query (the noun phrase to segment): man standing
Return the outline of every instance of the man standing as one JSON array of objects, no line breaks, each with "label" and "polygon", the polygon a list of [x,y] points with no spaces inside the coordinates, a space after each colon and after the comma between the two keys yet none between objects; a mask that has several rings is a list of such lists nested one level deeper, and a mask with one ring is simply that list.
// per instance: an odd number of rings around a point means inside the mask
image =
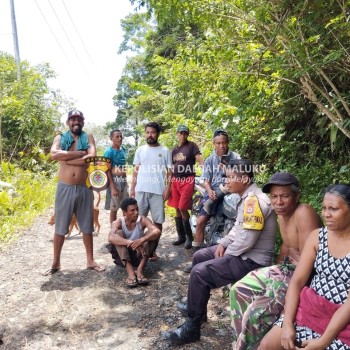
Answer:
[{"label": "man standing", "polygon": [[172,150],[173,172],[173,176],[171,182],[171,193],[168,202],[168,206],[174,207],[176,211],[175,222],[178,237],[176,241],[172,242],[173,245],[179,245],[185,242],[184,247],[187,249],[191,248],[193,239],[191,227],[189,220],[190,216],[188,212],[192,203],[192,197],[194,190],[194,183],[195,171],[194,166],[196,161],[203,167],[203,159],[197,145],[193,141],[188,141],[189,129],[186,125],[179,125],[177,129],[176,135],[178,139],[178,145]]},{"label": "man standing", "polygon": [[273,261],[276,230],[276,216],[272,209],[269,197],[260,190],[253,181],[252,163],[245,159],[229,161],[226,171],[226,190],[231,193],[237,193],[241,197],[237,207],[237,220],[228,235],[220,239],[217,245],[198,250],[193,257],[193,267],[191,272],[188,290],[187,304],[177,304],[180,310],[187,313],[188,318],[184,324],[175,330],[163,333],[163,338],[170,341],[174,344],[181,344],[193,342],[199,340],[201,323],[206,318],[206,311],[211,289],[218,288],[239,280],[249,272],[259,267],[270,265]]},{"label": "man standing", "polygon": [[[160,125],[155,122],[151,122],[145,125],[145,136],[147,144],[141,146],[136,150],[133,163],[134,169],[130,193],[130,196],[136,198],[138,204],[140,215],[147,217],[148,213],[151,213],[152,220],[162,233],[162,225],[165,220],[164,203],[169,197],[171,183],[172,167],[171,156],[170,152],[166,147],[159,144],[158,140],[160,133]],[[155,252],[150,260],[158,260]]]},{"label": "man standing", "polygon": [[262,188],[263,192],[269,193],[272,206],[277,214],[281,236],[283,241],[277,261],[278,265],[271,266],[256,270],[251,272],[233,286],[230,291],[230,302],[233,327],[237,337],[236,350],[246,350],[257,349],[261,340],[270,329],[278,318],[283,310],[285,297],[290,280],[307,238],[312,231],[323,226],[321,219],[314,209],[309,205],[300,203],[300,192],[299,181],[291,174],[287,172],[279,172],[274,174]]},{"label": "man standing", "polygon": [[[109,242],[113,244],[116,249],[110,248],[113,257],[116,264],[126,268],[128,277],[125,283],[127,287],[136,287],[137,284],[144,285],[149,283],[148,279],[144,276],[143,272],[149,258],[155,249],[161,233],[159,229],[147,218],[139,215],[138,207],[136,199],[132,198],[127,198],[122,201],[120,206],[123,212],[123,216],[112,223],[112,227],[109,236]],[[134,269],[136,267],[136,276]]]},{"label": "man standing", "polygon": [[[222,160],[222,156],[227,155],[225,162],[240,158],[239,154],[229,151],[229,138],[228,134],[225,130],[219,129],[214,132],[213,137],[214,150],[210,156],[205,160],[202,177],[207,194],[203,197],[196,225],[195,239],[192,245],[193,252],[203,247],[204,237],[204,230],[207,223],[211,216],[216,214],[216,212],[219,202],[223,197],[219,186],[225,182],[223,165]],[[210,207],[209,211],[203,207],[208,199],[214,202]]]},{"label": "man standing", "polygon": [[54,258],[51,268],[43,274],[46,275],[51,275],[61,269],[60,258],[61,252],[64,242],[65,236],[68,232],[69,226],[73,213],[74,213],[78,221],[79,227],[83,234],[83,241],[85,246],[87,258],[87,268],[99,272],[105,270],[95,262],[93,256],[93,239],[92,234],[94,230],[93,225],[93,192],[86,185],[86,181],[88,174],[87,169],[88,165],[84,159],[96,156],[95,142],[93,136],[82,131],[84,124],[84,117],[82,112],[78,110],[73,110],[68,113],[67,124],[69,131],[55,137],[51,149],[51,159],[59,161],[60,165],[58,177],[59,180],[55,200],[55,223],[54,246]]},{"label": "man standing", "polygon": [[110,186],[107,190],[106,199],[106,203],[105,208],[110,210],[110,223],[116,220],[117,216],[117,211],[119,210],[122,200],[128,197],[128,188],[126,174],[126,169],[125,169],[127,153],[125,148],[122,144],[123,138],[122,132],[118,129],[115,129],[110,132],[110,140],[112,141],[112,145],[105,150],[104,157],[111,158],[111,169],[108,173],[109,180]]}]

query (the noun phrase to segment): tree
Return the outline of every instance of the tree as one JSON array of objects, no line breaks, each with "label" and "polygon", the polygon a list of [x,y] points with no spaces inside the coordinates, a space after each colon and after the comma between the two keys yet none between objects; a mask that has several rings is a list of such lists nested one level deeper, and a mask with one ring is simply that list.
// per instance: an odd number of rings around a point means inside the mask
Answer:
[{"label": "tree", "polygon": [[15,61],[12,56],[2,53],[0,56],[0,101],[1,123],[1,141],[2,145],[1,154],[3,160],[15,162],[26,168],[35,168],[41,163],[45,163],[47,159],[47,154],[60,119],[60,113],[59,109],[65,106],[68,102],[59,92],[49,88],[47,82],[48,78],[54,78],[55,74],[47,64],[32,67],[25,60],[21,64],[21,81],[17,82]]},{"label": "tree", "polygon": [[[147,8],[150,17],[154,16],[157,22],[157,31],[178,22],[185,31],[186,40],[178,40],[173,51],[177,54],[161,66],[168,68],[165,75],[167,83],[164,88],[170,94],[164,106],[165,120],[181,109],[191,119],[203,120],[208,117],[208,124],[220,126],[223,122],[236,134],[244,149],[249,154],[256,143],[256,135],[261,130],[272,136],[270,146],[265,137],[260,138],[264,150],[269,152],[269,146],[276,148],[276,140],[284,141],[294,140],[296,135],[302,150],[308,140],[323,145],[327,139],[333,151],[342,147],[344,139],[336,130],[340,130],[345,136],[349,136],[348,78],[349,26],[348,21],[349,1],[310,2],[296,1],[292,4],[288,1],[264,1],[218,0],[175,2],[167,0],[131,1]],[[162,43],[172,36],[169,31],[163,38]],[[294,126],[291,138],[285,131],[290,131],[290,126]],[[153,57],[153,61],[160,62],[160,57]],[[310,139],[310,129],[315,136]],[[305,123],[309,128],[303,130]],[[307,148],[312,149],[310,141]]]}]

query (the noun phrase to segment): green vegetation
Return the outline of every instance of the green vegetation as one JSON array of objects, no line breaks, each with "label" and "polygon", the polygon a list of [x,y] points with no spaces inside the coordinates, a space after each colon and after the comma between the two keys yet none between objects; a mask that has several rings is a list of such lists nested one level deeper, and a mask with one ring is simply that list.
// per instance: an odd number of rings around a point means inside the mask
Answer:
[{"label": "green vegetation", "polygon": [[21,64],[21,80],[17,81],[16,66],[14,57],[0,52],[0,180],[13,186],[15,190],[0,186],[0,243],[5,243],[14,238],[13,233],[30,225],[35,216],[53,203],[54,195],[55,181],[52,176],[57,173],[57,166],[50,161],[49,150],[54,136],[60,128],[60,109],[67,108],[72,105],[57,91],[48,88],[47,80],[56,76],[48,65],[30,66],[25,60]]},{"label": "green vegetation", "polygon": [[15,238],[12,234],[29,226],[37,215],[53,204],[56,185],[54,180],[42,173],[35,173],[27,170],[23,170],[16,166],[4,162],[1,163],[0,178],[5,182],[10,182],[14,187],[16,191],[4,190],[0,192],[0,243],[5,243]]},{"label": "green vegetation", "polygon": [[272,172],[287,170],[297,175],[303,185],[303,199],[319,209],[323,189],[329,184],[338,181],[349,182],[350,108],[350,68],[349,59],[350,45],[349,0],[335,1],[285,1],[198,0],[190,1],[150,0],[130,0],[139,11],[123,19],[124,39],[119,51],[130,51],[134,54],[128,61],[118,85],[114,100],[119,109],[115,124],[133,136],[138,146],[144,122],[152,120],[160,122],[164,129],[161,141],[169,147],[173,146],[176,127],[179,123],[187,124],[191,130],[191,136],[200,146],[206,158],[211,148],[210,140],[213,130],[219,127],[227,128],[231,136],[231,147],[243,156],[265,166],[267,171],[259,176],[265,180]]},{"label": "green vegetation", "polygon": [[[137,148],[145,121],[158,121],[165,130],[160,141],[172,149],[176,141],[174,136],[178,123],[187,124],[191,131],[190,138],[199,145],[205,158],[210,154],[212,132],[219,127],[225,127],[231,136],[231,149],[265,167],[266,171],[259,175],[259,182],[263,182],[275,171],[289,170],[298,177],[303,187],[303,200],[320,209],[321,192],[328,184],[336,182],[349,182],[350,156],[350,37],[350,0],[311,1],[263,0],[195,0],[191,1],[155,0],[130,0],[138,10],[121,21],[125,37],[118,51],[134,53],[126,63],[122,77],[116,84],[117,90],[113,101],[118,108],[115,122],[107,124],[104,131],[91,128],[105,139],[105,132],[117,127],[123,130],[125,136],[133,138]],[[52,186],[51,174],[56,170],[48,155],[53,136],[60,130],[60,111],[75,107],[61,93],[48,87],[47,80],[56,77],[48,65],[31,66],[25,61],[21,63],[21,81],[17,81],[14,57],[0,53],[0,180],[13,183],[26,201],[21,210],[37,209],[34,199],[37,195],[36,180],[45,189],[38,192],[46,196],[46,184]],[[13,205],[19,198],[10,199],[3,190],[0,194],[2,231],[12,216],[16,221],[25,216]],[[133,158],[134,146],[129,146],[129,165]],[[103,139],[99,145],[99,155],[104,151]],[[2,239],[6,239],[7,234],[2,234]]]}]

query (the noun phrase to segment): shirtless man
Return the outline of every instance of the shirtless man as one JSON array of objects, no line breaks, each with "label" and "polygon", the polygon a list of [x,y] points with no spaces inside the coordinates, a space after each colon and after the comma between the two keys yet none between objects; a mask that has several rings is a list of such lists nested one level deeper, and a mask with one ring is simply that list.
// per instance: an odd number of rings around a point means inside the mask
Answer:
[{"label": "shirtless man", "polygon": [[120,207],[123,212],[123,217],[119,218],[112,223],[112,227],[108,237],[109,241],[113,246],[109,245],[109,249],[116,264],[126,268],[128,276],[125,282],[126,286],[130,288],[140,285],[147,285],[150,281],[142,274],[149,258],[156,248],[161,234],[160,229],[149,219],[143,216],[139,216],[139,211],[136,199],[132,198],[126,198],[121,202]]},{"label": "shirtless man", "polygon": [[314,209],[309,205],[300,203],[299,181],[291,174],[286,172],[279,172],[271,176],[268,183],[263,186],[262,191],[270,194],[271,203],[277,215],[281,234],[283,241],[277,261],[278,265],[262,268],[251,272],[233,286],[230,291],[230,301],[232,324],[237,337],[236,350],[256,349],[264,335],[268,332],[283,310],[285,297],[288,285],[308,235],[316,228],[322,227],[322,221]]},{"label": "shirtless man", "polygon": [[86,158],[96,156],[95,142],[93,136],[82,131],[84,124],[84,117],[82,112],[77,110],[73,110],[68,113],[67,124],[70,130],[55,137],[51,149],[51,159],[59,161],[60,165],[58,177],[59,179],[55,200],[55,223],[54,246],[54,255],[53,262],[50,269],[45,272],[44,275],[51,275],[61,269],[60,258],[61,252],[71,219],[73,213],[75,214],[80,228],[83,234],[83,241],[85,246],[87,258],[87,268],[99,272],[104,271],[104,268],[100,266],[94,261],[93,254],[93,239],[92,234],[94,230],[93,225],[93,192],[86,185],[86,181],[88,174],[87,170],[88,164],[84,162]]}]

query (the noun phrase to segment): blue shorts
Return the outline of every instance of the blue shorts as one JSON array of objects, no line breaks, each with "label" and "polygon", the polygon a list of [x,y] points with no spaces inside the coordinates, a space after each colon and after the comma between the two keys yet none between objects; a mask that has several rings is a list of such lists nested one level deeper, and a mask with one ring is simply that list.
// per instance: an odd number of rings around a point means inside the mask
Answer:
[{"label": "blue shorts", "polygon": [[211,216],[216,214],[218,209],[219,204],[221,203],[222,199],[216,200],[213,203],[211,207],[211,211],[209,215],[203,208],[203,205],[209,198],[208,194],[206,193],[202,198],[198,206],[198,211],[199,209],[198,216],[206,216],[210,215]]}]

